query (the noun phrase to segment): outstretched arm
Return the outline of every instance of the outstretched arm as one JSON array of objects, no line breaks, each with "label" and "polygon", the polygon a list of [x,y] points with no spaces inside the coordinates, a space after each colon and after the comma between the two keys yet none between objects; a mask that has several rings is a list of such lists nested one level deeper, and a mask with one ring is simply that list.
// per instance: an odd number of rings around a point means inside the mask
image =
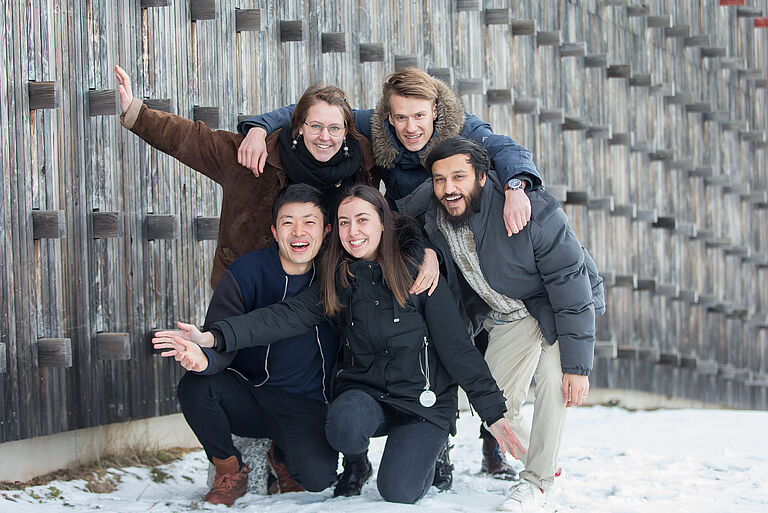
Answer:
[{"label": "outstretched arm", "polygon": [[252,116],[238,124],[238,131],[246,136],[240,145],[238,151],[238,161],[241,165],[250,169],[257,178],[263,171],[268,154],[265,141],[267,136],[280,128],[289,124],[295,105],[289,105],[264,114]]}]

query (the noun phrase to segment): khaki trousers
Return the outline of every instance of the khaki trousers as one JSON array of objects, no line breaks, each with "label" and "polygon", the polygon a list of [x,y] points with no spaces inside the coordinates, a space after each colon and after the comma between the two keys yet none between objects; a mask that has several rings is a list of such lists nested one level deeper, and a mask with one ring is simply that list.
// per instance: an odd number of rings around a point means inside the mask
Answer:
[{"label": "khaki trousers", "polygon": [[[530,315],[522,319],[504,324],[497,324],[489,318],[483,325],[489,334],[489,342],[485,357],[492,374],[506,398],[507,413],[505,417],[526,451],[521,460],[526,469],[519,476],[544,490],[552,486],[557,466],[557,458],[564,430],[566,410],[562,394],[562,373],[558,341],[550,345],[543,336],[535,319]],[[532,378],[536,381],[533,419],[530,429],[519,412],[525,401]]]}]

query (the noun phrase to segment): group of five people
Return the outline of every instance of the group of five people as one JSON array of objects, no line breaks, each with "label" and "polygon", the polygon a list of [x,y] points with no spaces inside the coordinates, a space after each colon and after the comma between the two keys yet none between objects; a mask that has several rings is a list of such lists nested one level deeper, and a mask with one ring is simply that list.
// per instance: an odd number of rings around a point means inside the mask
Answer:
[{"label": "group of five people", "polygon": [[[501,510],[541,504],[558,471],[557,458],[568,406],[579,405],[588,393],[596,315],[604,310],[602,287],[594,262],[575,236],[559,203],[545,191],[529,151],[464,111],[460,101],[445,84],[416,68],[399,69],[386,78],[382,98],[375,110],[353,111],[340,88],[310,86],[295,105],[249,119],[238,127],[248,135],[210,130],[202,123],[149,109],[133,96],[127,74],[116,66],[123,125],[153,146],[218,182],[223,188],[219,235],[211,281],[214,291],[202,331],[181,322],[178,330],[158,331],[152,343],[187,369],[177,389],[182,411],[216,469],[216,480],[205,501],[230,505],[246,491],[248,470],[230,435],[271,438],[269,458],[280,491],[319,491],[335,484],[334,495],[357,495],[372,473],[367,454],[370,437],[388,435],[377,477],[378,490],[385,500],[414,504],[434,485],[444,489],[451,485],[448,434],[455,434],[458,385],[462,387],[483,422],[483,469],[499,478],[517,478]],[[533,377],[536,384],[533,422],[530,430],[519,414]],[[508,450],[526,466],[518,477],[503,458]],[[472,342],[486,339],[485,358]],[[343,472],[337,477],[338,451],[344,455]]]}]

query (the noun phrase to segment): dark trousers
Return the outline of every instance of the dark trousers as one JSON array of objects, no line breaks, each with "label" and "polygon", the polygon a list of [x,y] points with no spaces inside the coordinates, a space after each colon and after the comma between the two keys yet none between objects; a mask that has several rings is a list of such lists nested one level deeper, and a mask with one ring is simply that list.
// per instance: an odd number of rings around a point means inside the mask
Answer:
[{"label": "dark trousers", "polygon": [[326,433],[329,443],[348,458],[353,459],[367,453],[370,437],[388,435],[377,478],[378,491],[386,501],[413,504],[424,496],[432,484],[437,456],[444,445],[449,433],[447,428],[441,428],[429,422],[418,420],[406,423],[396,414],[366,393],[358,390],[350,390],[337,397],[329,408],[326,423]]},{"label": "dark trousers", "polygon": [[207,376],[188,372],[182,378],[178,386],[178,398],[185,418],[202,445],[209,459],[214,457],[224,459],[234,455],[241,461],[241,455],[232,442],[232,434],[244,437],[273,439],[291,476],[308,491],[320,491],[333,484],[337,476],[338,453],[327,443],[324,427],[327,409],[324,403],[267,386],[255,387],[236,372],[227,370],[217,374]]}]

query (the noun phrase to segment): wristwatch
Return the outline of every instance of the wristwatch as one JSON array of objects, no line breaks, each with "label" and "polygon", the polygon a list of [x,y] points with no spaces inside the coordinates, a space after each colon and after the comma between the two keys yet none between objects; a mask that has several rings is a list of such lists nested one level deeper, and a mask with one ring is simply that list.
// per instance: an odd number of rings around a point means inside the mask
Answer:
[{"label": "wristwatch", "polygon": [[524,189],[524,184],[520,179],[516,178],[513,178],[506,182],[504,189],[505,191],[509,190],[513,190]]}]

